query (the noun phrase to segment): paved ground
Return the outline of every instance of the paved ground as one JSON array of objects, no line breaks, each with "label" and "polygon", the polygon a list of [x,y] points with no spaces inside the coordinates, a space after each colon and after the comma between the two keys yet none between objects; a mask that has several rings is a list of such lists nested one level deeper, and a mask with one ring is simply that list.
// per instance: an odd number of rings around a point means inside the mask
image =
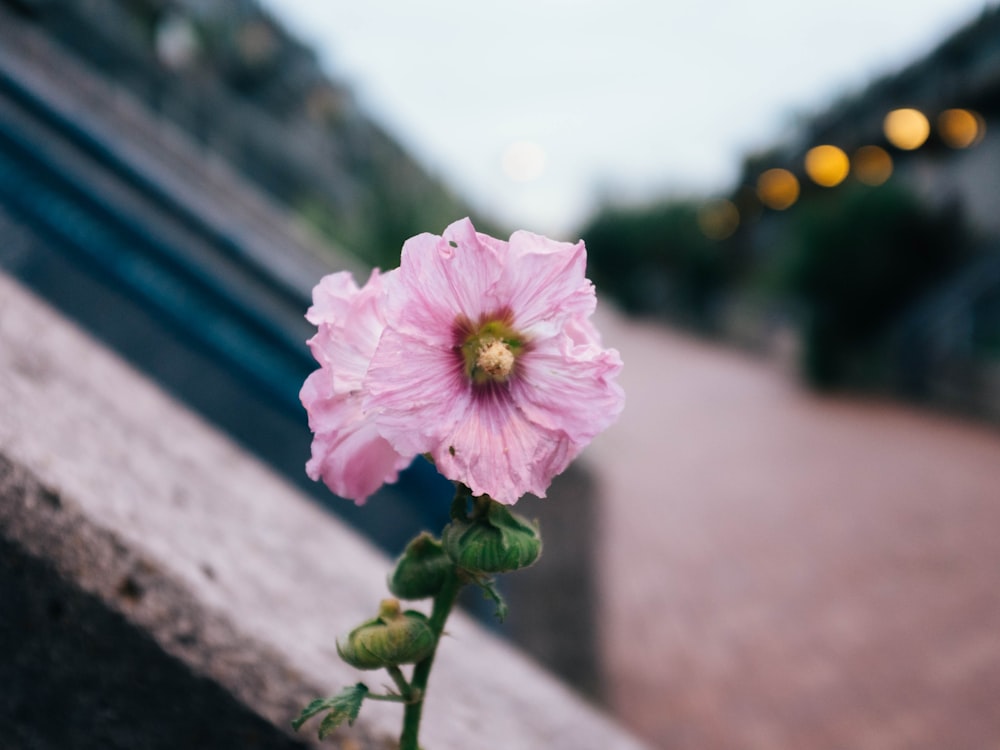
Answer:
[{"label": "paved ground", "polygon": [[628,404],[620,422],[589,447],[587,455],[602,477],[606,497],[600,510],[602,638],[609,697],[623,719],[660,747],[675,749],[922,750],[993,748],[1000,739],[1000,430],[880,402],[811,396],[771,365],[652,326],[627,327],[607,316],[600,322],[607,342],[622,351]]}]

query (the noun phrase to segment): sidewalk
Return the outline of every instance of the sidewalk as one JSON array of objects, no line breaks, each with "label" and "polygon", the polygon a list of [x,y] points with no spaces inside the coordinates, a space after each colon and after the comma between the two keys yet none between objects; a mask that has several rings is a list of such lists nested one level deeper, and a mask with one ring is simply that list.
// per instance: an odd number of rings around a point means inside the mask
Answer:
[{"label": "sidewalk", "polygon": [[625,722],[663,748],[854,750],[993,747],[1000,729],[1000,430],[878,401],[814,396],[766,363],[650,325],[630,325],[604,310],[600,324],[606,342],[622,351],[627,405],[619,423],[597,439],[585,454],[605,485],[598,523],[602,545],[599,594],[607,693]]}]

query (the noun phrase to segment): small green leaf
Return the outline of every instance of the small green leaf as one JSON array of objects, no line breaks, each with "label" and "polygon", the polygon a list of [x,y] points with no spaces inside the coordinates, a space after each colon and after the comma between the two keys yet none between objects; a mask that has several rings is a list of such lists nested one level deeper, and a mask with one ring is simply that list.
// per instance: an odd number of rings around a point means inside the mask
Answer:
[{"label": "small green leaf", "polygon": [[493,579],[485,578],[475,581],[483,592],[484,597],[493,601],[496,606],[496,610],[495,615],[501,623],[503,622],[509,611],[507,604],[496,587]]},{"label": "small green leaf", "polygon": [[327,708],[331,698],[325,699],[316,699],[309,704],[305,709],[303,709],[299,716],[291,722],[294,730],[298,731],[303,723],[313,716]]},{"label": "small green leaf", "polygon": [[292,723],[293,728],[298,731],[304,722],[325,710],[329,712],[324,718],[319,727],[319,738],[323,739],[346,721],[350,725],[357,718],[361,705],[369,690],[362,682],[353,686],[345,688],[338,695],[312,701]]},{"label": "small green leaf", "polygon": [[333,732],[347,720],[350,724],[352,721],[342,711],[331,710],[323,719],[319,727],[318,736],[321,741]]}]

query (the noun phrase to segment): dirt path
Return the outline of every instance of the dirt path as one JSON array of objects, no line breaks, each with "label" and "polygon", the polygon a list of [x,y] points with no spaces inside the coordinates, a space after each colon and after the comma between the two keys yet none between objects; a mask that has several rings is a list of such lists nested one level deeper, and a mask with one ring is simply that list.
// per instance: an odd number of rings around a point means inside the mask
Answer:
[{"label": "dirt path", "polygon": [[610,699],[626,722],[663,748],[854,750],[993,747],[1000,736],[1000,430],[884,403],[812,396],[770,365],[651,326],[630,327],[605,313],[600,321],[606,342],[622,351],[627,404],[622,420],[588,448],[587,457],[599,470],[606,497],[600,512],[602,639]]}]

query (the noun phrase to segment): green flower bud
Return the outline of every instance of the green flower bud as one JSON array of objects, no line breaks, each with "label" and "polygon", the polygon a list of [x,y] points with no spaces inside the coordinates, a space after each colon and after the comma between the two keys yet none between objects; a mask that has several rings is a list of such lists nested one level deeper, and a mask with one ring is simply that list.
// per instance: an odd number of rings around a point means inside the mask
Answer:
[{"label": "green flower bud", "polygon": [[542,543],[537,525],[509,511],[507,507],[485,496],[474,499],[475,509],[471,519],[456,514],[442,533],[442,544],[447,555],[459,567],[471,573],[488,575],[511,571],[531,565],[537,560],[541,552]]},{"label": "green flower bud", "polygon": [[350,632],[345,643],[337,642],[337,650],[343,660],[358,669],[369,670],[418,662],[430,655],[435,645],[435,639],[426,617],[419,612],[411,611],[402,612],[397,599],[386,599],[381,602],[378,616],[365,622]]},{"label": "green flower bud", "polygon": [[427,532],[423,532],[410,542],[398,562],[388,581],[388,587],[395,596],[409,600],[433,597],[440,591],[452,569],[453,564],[444,551],[441,543]]}]

